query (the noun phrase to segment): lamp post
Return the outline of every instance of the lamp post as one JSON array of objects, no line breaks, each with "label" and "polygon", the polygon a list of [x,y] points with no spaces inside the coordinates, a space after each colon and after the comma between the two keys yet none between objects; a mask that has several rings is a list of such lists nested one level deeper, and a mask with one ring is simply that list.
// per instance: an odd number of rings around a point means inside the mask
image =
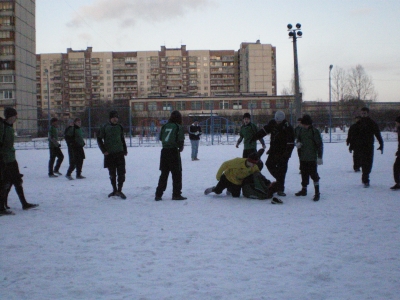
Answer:
[{"label": "lamp post", "polygon": [[300,118],[301,116],[301,103],[302,101],[300,92],[299,77],[298,68],[297,47],[297,38],[301,38],[302,37],[301,24],[297,22],[295,30],[291,24],[289,24],[287,26],[289,33],[289,38],[292,38],[293,42],[294,62],[294,72],[295,94],[295,109],[296,119]]},{"label": "lamp post", "polygon": [[329,128],[330,144],[332,141],[332,137],[331,133],[332,129],[332,119],[331,102],[331,71],[333,67],[333,65],[330,65],[329,68]]},{"label": "lamp post", "polygon": [[50,90],[49,81],[49,74],[48,69],[45,69],[45,73],[47,77],[47,88],[48,104],[47,110],[48,116],[48,130],[50,130],[50,125],[51,127],[50,120],[50,92],[49,88]]}]

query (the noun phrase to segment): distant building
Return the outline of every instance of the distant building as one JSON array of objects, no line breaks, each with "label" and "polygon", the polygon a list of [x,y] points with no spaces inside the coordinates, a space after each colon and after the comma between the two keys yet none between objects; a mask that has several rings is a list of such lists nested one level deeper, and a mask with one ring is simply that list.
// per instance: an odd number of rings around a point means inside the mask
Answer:
[{"label": "distant building", "polygon": [[31,132],[36,132],[37,124],[36,85],[36,62],[35,55],[36,51],[35,18],[35,0],[15,0],[13,1],[0,1],[0,8],[0,105],[1,117],[3,114],[4,107],[13,107],[17,109],[18,113],[18,119],[16,123],[16,130],[19,135],[29,134]]},{"label": "distant building", "polygon": [[[47,54],[37,54],[37,61],[38,90],[37,105],[44,111],[47,107],[47,94],[50,94],[50,110],[52,115],[67,118],[72,117],[90,107],[96,106],[103,101],[110,101],[116,106],[128,106],[131,99],[142,98],[151,99],[155,97],[205,97],[220,96],[240,92],[276,95],[276,48],[268,44],[257,43],[242,43],[239,50],[187,50],[185,45],[172,49],[162,46],[160,51],[114,52],[93,52],[91,47],[78,51],[67,48],[67,53]],[[49,72],[50,90],[47,93],[47,81],[46,68]]]}]

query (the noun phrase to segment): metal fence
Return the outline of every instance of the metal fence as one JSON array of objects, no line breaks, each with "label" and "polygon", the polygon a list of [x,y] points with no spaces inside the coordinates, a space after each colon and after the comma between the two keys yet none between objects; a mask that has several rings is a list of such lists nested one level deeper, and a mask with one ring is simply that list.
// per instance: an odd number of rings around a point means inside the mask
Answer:
[{"label": "metal fence", "polygon": [[[237,134],[202,134],[200,141],[200,145],[206,146],[219,145],[235,145],[239,137]],[[158,139],[158,136],[149,136],[141,137],[143,136],[129,137],[124,138],[128,147],[162,147],[161,143]],[[47,138],[35,138],[28,141],[16,141],[15,148],[19,150],[38,149],[48,149],[48,142]],[[346,142],[347,136],[347,132],[338,132],[331,133],[331,137],[329,133],[322,133],[323,142],[326,143],[332,142],[333,143],[342,143]],[[397,132],[382,132],[382,137],[385,142],[397,142]],[[86,138],[85,141],[86,145],[85,148],[98,148],[97,139],[96,138]],[[190,141],[188,136],[186,133],[185,140],[185,146],[190,146]],[[65,141],[61,140],[61,148],[66,149],[67,147]],[[263,138],[267,145],[270,141],[270,135]]]}]

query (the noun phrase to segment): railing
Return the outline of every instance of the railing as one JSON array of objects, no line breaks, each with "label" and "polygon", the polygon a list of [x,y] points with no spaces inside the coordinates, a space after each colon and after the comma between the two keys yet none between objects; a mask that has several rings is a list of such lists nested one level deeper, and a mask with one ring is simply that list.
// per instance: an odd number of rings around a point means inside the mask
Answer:
[{"label": "railing", "polygon": [[[200,140],[200,145],[206,146],[215,145],[235,145],[239,136],[235,134],[214,134],[212,139],[210,134],[202,133]],[[158,138],[158,134],[153,134],[149,135],[137,135],[133,137],[126,136],[125,140],[128,147],[161,147],[162,145]],[[21,137],[23,140],[16,138],[15,149],[19,150],[38,149],[48,149],[48,138],[38,138],[32,139],[25,137]],[[397,142],[397,132],[382,132],[382,137],[385,142]],[[332,143],[345,143],[347,138],[347,133],[334,133],[332,136]],[[85,139],[86,144],[85,148],[98,148],[97,139],[91,138],[93,139]],[[322,138],[324,143],[329,143],[330,138],[329,133],[322,133]],[[188,135],[185,135],[185,146],[190,146],[190,141]],[[263,138],[267,146],[271,140],[269,135]],[[60,143],[61,145],[61,149],[67,149],[66,143],[63,139]]]}]

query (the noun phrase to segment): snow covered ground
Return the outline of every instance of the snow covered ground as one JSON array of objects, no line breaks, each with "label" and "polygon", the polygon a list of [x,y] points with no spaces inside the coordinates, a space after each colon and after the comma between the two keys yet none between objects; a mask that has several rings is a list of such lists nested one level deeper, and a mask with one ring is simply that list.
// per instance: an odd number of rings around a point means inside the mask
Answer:
[{"label": "snow covered ground", "polygon": [[[301,188],[297,154],[295,150],[289,164],[286,189],[288,196],[282,198],[284,205],[273,205],[268,201],[251,200],[244,198],[234,199],[224,195],[203,195],[204,189],[216,184],[215,174],[223,161],[242,155],[242,145],[238,150],[234,145],[214,146],[200,146],[199,161],[192,162],[190,158],[191,147],[187,146],[182,154],[183,166],[183,195],[188,197],[188,201],[171,201],[171,180],[161,202],[154,201],[154,193],[158,180],[160,147],[134,147],[128,149],[127,164],[127,178],[124,188],[127,200],[107,198],[111,187],[99,148],[87,149],[83,170],[86,179],[69,181],[63,176],[51,180],[47,175],[48,150],[18,150],[17,155],[28,201],[41,204],[38,210],[23,211],[14,190],[10,193],[9,204],[17,215],[0,217],[0,299],[248,299],[400,299],[400,192],[388,189],[394,184],[392,170],[397,145],[395,141],[385,143],[385,152],[376,151],[370,189],[363,188],[360,174],[352,171],[352,157],[344,143],[325,143],[324,165],[319,167],[321,190],[321,201],[312,202],[313,188],[309,186],[309,195],[305,197],[293,196]],[[65,174],[68,165],[67,152],[64,148],[65,160],[60,171]],[[272,179],[265,167],[262,172],[267,178]]]}]

